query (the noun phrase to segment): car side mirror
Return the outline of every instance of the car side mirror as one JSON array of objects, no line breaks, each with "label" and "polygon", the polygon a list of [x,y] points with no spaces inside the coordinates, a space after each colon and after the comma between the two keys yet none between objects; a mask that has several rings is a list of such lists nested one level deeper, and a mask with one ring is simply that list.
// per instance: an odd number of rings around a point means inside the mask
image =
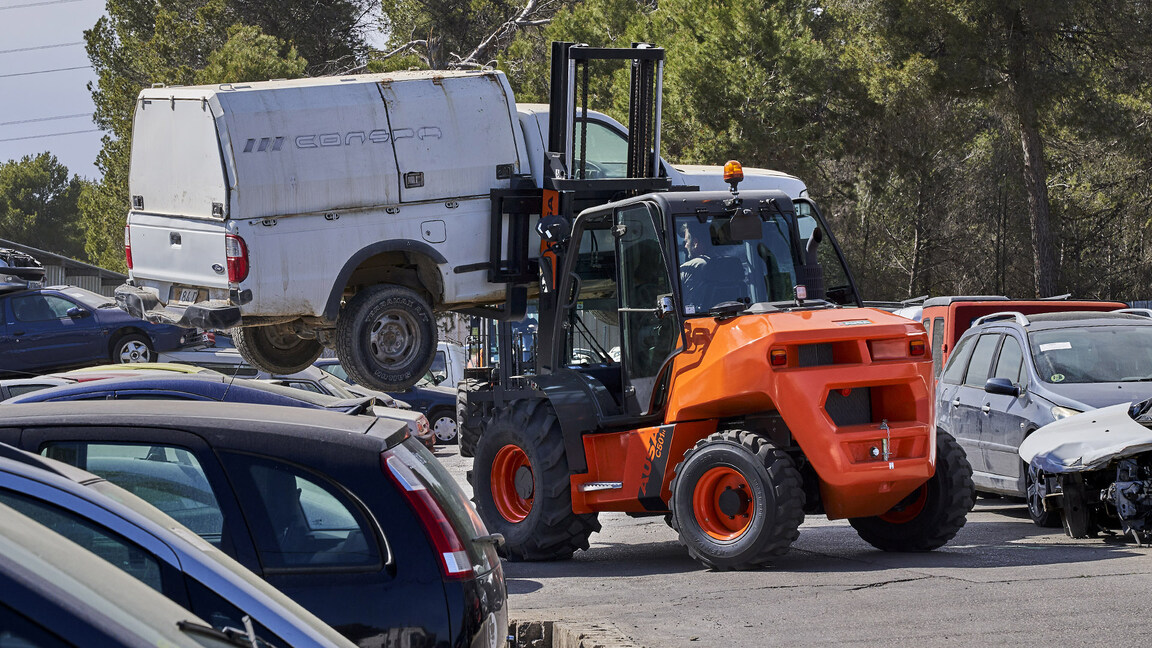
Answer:
[{"label": "car side mirror", "polygon": [[1019,387],[1006,378],[994,377],[987,380],[984,388],[987,393],[1005,395],[1016,397],[1020,395],[1020,391]]},{"label": "car side mirror", "polygon": [[66,311],[67,316],[72,319],[78,319],[90,316],[91,314],[90,312],[78,306],[74,306]]}]

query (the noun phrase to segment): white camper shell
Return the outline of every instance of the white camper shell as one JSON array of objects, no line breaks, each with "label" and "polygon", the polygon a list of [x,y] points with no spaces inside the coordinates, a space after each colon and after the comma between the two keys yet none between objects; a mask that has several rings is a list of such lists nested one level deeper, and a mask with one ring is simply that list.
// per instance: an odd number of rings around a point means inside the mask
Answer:
[{"label": "white camper shell", "polygon": [[[505,76],[497,71],[422,71],[189,87],[159,87],[142,90],[136,103],[129,180],[131,203],[125,237],[131,279],[116,292],[119,305],[136,316],[211,329],[241,327],[235,341],[249,363],[274,373],[292,373],[311,363],[325,347],[333,347],[359,383],[391,391],[412,384],[426,373],[437,347],[433,312],[503,302],[506,285],[489,280],[492,189],[509,189],[514,182],[542,187],[548,126],[547,106],[517,106]],[[588,158],[603,177],[623,177],[627,149],[625,128],[605,115],[588,114]],[[724,187],[719,167],[685,167],[682,171],[663,161],[662,170],[674,186]],[[771,171],[746,169],[745,188],[774,188],[799,197],[806,189],[798,178]],[[530,229],[529,252],[539,249],[534,229]],[[365,362],[348,361],[353,353]]]}]

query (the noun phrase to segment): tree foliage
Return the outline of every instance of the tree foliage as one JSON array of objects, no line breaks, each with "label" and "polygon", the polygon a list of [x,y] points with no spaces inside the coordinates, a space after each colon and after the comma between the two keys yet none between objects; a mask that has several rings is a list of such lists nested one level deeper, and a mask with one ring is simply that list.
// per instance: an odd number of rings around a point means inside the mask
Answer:
[{"label": "tree foliage", "polygon": [[0,164],[0,238],[67,256],[80,256],[84,248],[84,233],[74,221],[83,181],[74,175],[70,178],[67,169],[50,153],[42,153],[35,156],[24,156],[20,161],[12,160]]}]

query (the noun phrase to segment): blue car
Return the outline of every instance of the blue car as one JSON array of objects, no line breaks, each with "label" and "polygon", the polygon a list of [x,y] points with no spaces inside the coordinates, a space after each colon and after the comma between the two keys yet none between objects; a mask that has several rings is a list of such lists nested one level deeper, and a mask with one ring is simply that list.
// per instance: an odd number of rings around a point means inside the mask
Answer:
[{"label": "blue car", "polygon": [[320,409],[351,414],[372,414],[373,399],[367,397],[343,399],[284,386],[233,378],[213,372],[200,374],[146,375],[79,382],[35,391],[4,401],[5,405],[9,404],[82,400],[121,400],[158,399],[214,401],[274,405]]},{"label": "blue car", "polygon": [[33,374],[93,364],[154,361],[158,352],[174,349],[193,342],[196,337],[196,330],[163,324],[153,324],[133,317],[118,308],[113,300],[85,289],[69,286],[13,290],[11,282],[0,285],[0,374]]}]

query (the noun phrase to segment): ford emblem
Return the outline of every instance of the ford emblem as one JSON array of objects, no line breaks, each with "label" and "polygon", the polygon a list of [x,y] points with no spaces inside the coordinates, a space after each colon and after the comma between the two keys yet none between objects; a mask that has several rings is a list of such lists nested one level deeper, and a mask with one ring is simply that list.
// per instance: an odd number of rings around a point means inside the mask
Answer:
[{"label": "ford emblem", "polygon": [[223,274],[225,271],[225,267],[222,265],[217,263],[212,265],[213,271],[218,274]]}]

